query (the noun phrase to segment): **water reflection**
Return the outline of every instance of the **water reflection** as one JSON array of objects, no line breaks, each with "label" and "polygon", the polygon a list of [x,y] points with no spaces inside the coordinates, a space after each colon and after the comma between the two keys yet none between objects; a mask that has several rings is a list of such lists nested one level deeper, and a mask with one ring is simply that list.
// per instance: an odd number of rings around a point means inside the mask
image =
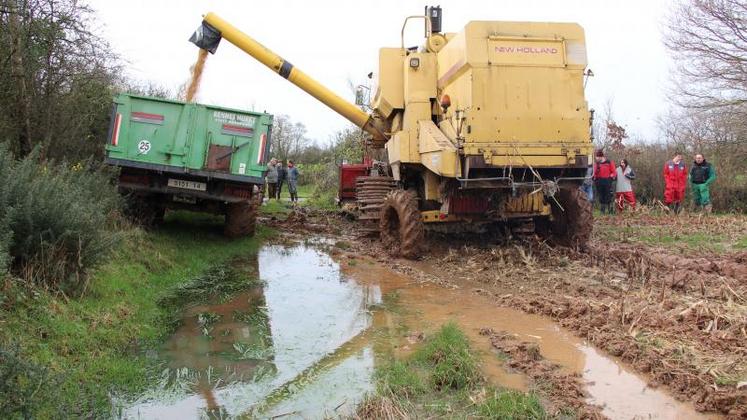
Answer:
[{"label": "water reflection", "polygon": [[249,415],[273,416],[288,410],[305,417],[323,417],[325,413],[338,413],[352,408],[353,402],[372,389],[371,380],[374,364],[374,353],[367,332],[373,320],[369,307],[382,301],[380,289],[374,285],[362,286],[342,275],[338,265],[328,256],[314,249],[300,246],[290,248],[272,246],[263,248],[253,259],[243,259],[232,264],[250,276],[253,271],[258,272],[263,284],[225,300],[216,297],[208,304],[193,306],[184,311],[181,325],[159,352],[169,368],[161,386],[143,397],[124,413],[126,418],[192,418]]},{"label": "water reflection", "polygon": [[189,306],[183,313],[182,324],[158,353],[165,365],[160,382],[123,412],[125,418],[208,418],[285,416],[307,418],[325,418],[343,416],[352,412],[356,402],[373,389],[373,372],[377,364],[413,350],[405,337],[409,331],[432,331],[451,319],[457,322],[483,357],[483,370],[492,382],[507,387],[526,390],[528,384],[524,376],[507,371],[479,330],[487,327],[516,334],[520,340],[537,342],[544,357],[589,380],[590,401],[605,406],[605,414],[618,418],[649,417],[664,418],[697,416],[691,407],[677,402],[662,392],[645,387],[645,383],[611,360],[601,355],[546,318],[496,306],[492,301],[467,290],[445,289],[435,285],[419,283],[381,266],[362,261],[357,265],[346,265],[344,270],[325,253],[306,246],[285,247],[269,246],[261,249],[257,255],[233,262],[231,273],[245,276],[249,285],[258,275],[262,283],[230,297],[215,296],[209,304]]}]

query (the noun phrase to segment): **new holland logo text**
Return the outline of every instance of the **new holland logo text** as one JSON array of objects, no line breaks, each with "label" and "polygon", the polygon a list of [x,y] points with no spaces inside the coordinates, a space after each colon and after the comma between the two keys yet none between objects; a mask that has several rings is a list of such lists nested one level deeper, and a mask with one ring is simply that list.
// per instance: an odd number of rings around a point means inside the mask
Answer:
[{"label": "new holland logo text", "polygon": [[543,48],[521,46],[515,47],[509,47],[499,46],[494,48],[496,53],[517,54],[538,54],[551,55],[559,53],[559,49],[552,47],[541,47]]}]

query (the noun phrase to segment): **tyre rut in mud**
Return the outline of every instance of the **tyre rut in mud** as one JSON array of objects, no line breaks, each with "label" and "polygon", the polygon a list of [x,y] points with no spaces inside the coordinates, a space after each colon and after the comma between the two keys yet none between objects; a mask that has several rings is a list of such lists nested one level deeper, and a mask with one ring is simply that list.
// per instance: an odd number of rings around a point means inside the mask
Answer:
[{"label": "tyre rut in mud", "polygon": [[379,225],[381,242],[391,255],[412,259],[416,258],[421,254],[424,238],[424,229],[418,205],[417,196],[413,191],[396,190],[389,192],[382,205]]}]

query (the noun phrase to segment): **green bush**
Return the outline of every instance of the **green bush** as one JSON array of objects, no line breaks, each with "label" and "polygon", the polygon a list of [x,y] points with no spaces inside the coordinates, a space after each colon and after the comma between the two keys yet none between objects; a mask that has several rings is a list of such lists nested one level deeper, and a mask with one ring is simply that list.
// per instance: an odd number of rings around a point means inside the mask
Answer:
[{"label": "green bush", "polygon": [[4,418],[33,418],[34,407],[44,400],[50,398],[52,393],[56,392],[59,378],[50,372],[48,368],[36,364],[25,359],[21,353],[17,344],[12,344],[7,347],[0,345],[0,413],[3,413]]},{"label": "green bush", "polygon": [[5,272],[9,271],[35,285],[68,293],[79,291],[86,280],[86,272],[97,264],[116,243],[118,236],[113,229],[121,203],[121,199],[105,170],[95,170],[89,165],[40,164],[37,152],[21,160],[13,160],[5,145],[0,145],[0,206],[0,268]]}]

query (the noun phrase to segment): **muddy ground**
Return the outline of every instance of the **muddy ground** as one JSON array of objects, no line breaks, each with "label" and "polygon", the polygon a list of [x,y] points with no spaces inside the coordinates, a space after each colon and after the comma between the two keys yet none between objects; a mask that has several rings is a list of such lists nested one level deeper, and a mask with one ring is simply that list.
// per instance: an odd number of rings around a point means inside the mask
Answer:
[{"label": "muddy ground", "polygon": [[[380,246],[375,235],[336,214],[299,210],[291,213],[287,220],[271,218],[264,221],[290,234],[323,233],[339,238],[340,244],[334,252],[351,261],[365,255],[415,279],[468,290],[491,297],[499,305],[549,317],[581,338],[621,360],[646,379],[651,386],[663,388],[680,400],[693,402],[698,411],[720,414],[728,418],[747,418],[747,296],[747,217],[686,215],[675,217],[646,211],[623,217],[598,217],[595,221],[595,233],[589,249],[585,252],[553,247],[531,235],[514,238],[491,236],[452,237],[428,236],[425,257],[417,261],[393,259]],[[601,416],[599,409],[586,403],[581,378],[557,373],[553,367],[539,360],[529,344],[516,342],[499,331],[486,330],[483,335],[497,348],[512,357],[510,366],[535,381],[543,382],[546,396],[556,411],[571,407],[583,417],[594,418]]]}]

